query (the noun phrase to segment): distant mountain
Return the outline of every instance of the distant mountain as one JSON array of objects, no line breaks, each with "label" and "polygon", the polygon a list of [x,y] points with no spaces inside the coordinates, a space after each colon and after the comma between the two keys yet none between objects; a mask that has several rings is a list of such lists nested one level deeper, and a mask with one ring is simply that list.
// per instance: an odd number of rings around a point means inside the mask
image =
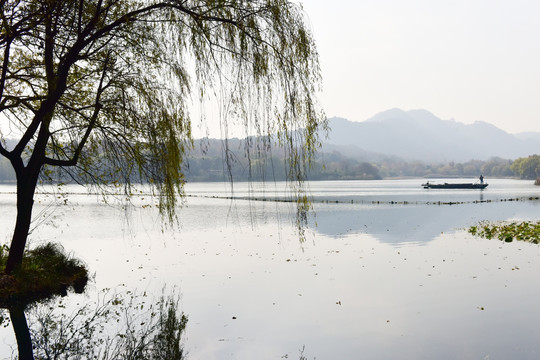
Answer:
[{"label": "distant mountain", "polygon": [[540,132],[524,132],[520,133],[514,135],[519,139],[524,140],[531,140],[540,142]]},{"label": "distant mountain", "polygon": [[473,159],[478,160],[486,160],[492,157],[499,157],[509,159],[523,157],[540,152],[540,134],[516,136],[508,133],[490,124],[483,122],[478,122],[468,125],[451,120],[442,120],[426,110],[418,110],[404,111],[400,109],[392,109],[380,113],[363,122],[354,122],[341,118],[332,118],[328,120],[331,130],[327,143],[331,145],[347,149],[347,153],[351,153],[351,146],[356,148],[359,153],[376,153],[397,156],[407,160],[421,160],[431,162],[449,161],[462,162]]}]

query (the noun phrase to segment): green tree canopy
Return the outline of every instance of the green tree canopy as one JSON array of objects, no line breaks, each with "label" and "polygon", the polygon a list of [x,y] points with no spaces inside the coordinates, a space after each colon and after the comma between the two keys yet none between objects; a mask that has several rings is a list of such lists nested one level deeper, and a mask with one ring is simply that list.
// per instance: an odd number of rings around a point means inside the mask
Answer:
[{"label": "green tree canopy", "polygon": [[[135,179],[153,184],[158,191],[161,212],[172,218],[178,196],[183,190],[183,159],[185,150],[192,145],[190,101],[216,96],[221,99],[222,122],[237,121],[261,135],[275,134],[286,151],[288,162],[288,178],[300,184],[305,178],[305,171],[319,143],[320,128],[327,126],[314,98],[320,78],[317,53],[311,33],[305,26],[301,6],[286,0],[6,0],[1,2],[0,64],[0,107],[1,135],[0,154],[9,159],[16,173],[18,215],[6,272],[10,272],[20,261],[28,233],[35,187],[44,168],[58,166],[80,183],[130,182]],[[9,148],[5,138],[14,134],[19,136],[17,144]],[[304,212],[306,203],[301,199],[299,213]]]},{"label": "green tree canopy", "polygon": [[514,161],[511,166],[511,170],[522,179],[537,179],[540,175],[540,155],[531,155],[526,158],[519,158]]}]

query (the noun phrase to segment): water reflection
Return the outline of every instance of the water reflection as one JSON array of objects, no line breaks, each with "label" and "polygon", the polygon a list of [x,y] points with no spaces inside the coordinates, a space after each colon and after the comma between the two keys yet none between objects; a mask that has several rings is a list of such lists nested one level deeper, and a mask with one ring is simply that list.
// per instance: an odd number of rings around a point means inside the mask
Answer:
[{"label": "water reflection", "polygon": [[[538,210],[540,189],[527,181],[504,179],[490,179],[490,187],[484,190],[452,190],[422,189],[420,178],[411,180],[375,181],[323,181],[311,183],[310,193],[313,197],[315,217],[309,226],[317,233],[334,237],[353,234],[370,234],[382,243],[425,243],[431,241],[441,234],[468,227],[484,220],[496,221],[507,220],[515,218],[528,219]],[[190,205],[207,204],[206,212],[218,213],[217,208],[231,204],[224,200],[231,196],[230,190],[220,190],[207,184],[190,184],[189,192],[195,197],[190,199]],[[279,183],[270,185],[258,184],[249,185],[241,183],[236,185],[234,196],[239,207],[248,205],[244,198],[257,199],[283,198],[285,184]],[[263,201],[254,201],[248,204],[252,214],[264,214],[264,218],[271,221],[272,211],[279,207],[283,214],[287,214],[286,205],[278,204],[273,205]],[[191,226],[196,225],[203,229],[207,229],[210,223],[230,216],[223,211],[226,215],[186,222]],[[464,179],[432,179],[441,182],[469,182]]]},{"label": "water reflection", "polygon": [[365,233],[373,236],[383,243],[430,242],[442,233],[465,228],[484,220],[498,221],[516,218],[523,219],[532,219],[537,212],[539,201],[514,201],[512,202],[475,203],[447,205],[384,204],[376,205],[354,204],[316,204],[315,208],[316,216],[316,230],[322,234],[337,237],[349,234]]},{"label": "water reflection", "polygon": [[19,360],[25,360],[34,359],[33,355],[32,342],[29,328],[27,322],[23,307],[19,306],[17,307],[13,307],[9,309],[9,314],[15,335],[17,343],[19,358]]},{"label": "water reflection", "polygon": [[[322,200],[336,198],[340,204],[315,203],[317,227],[313,227],[314,239],[301,245],[288,217],[289,203],[234,201],[201,197],[190,198],[180,217],[181,232],[162,232],[155,209],[141,206],[132,210],[129,224],[124,221],[124,212],[96,203],[95,198],[86,196],[69,196],[74,208],[63,215],[61,228],[44,227],[33,235],[39,239],[58,239],[96,271],[96,290],[122,283],[159,295],[163,283],[181,285],[183,306],[190,311],[189,341],[185,344],[192,357],[198,359],[228,359],[279,358],[298,358],[298,349],[303,345],[318,358],[353,359],[360,355],[369,359],[468,358],[534,358],[538,353],[540,312],[536,311],[540,288],[533,286],[540,271],[540,253],[536,244],[508,244],[476,238],[459,230],[484,219],[505,220],[513,218],[526,220],[536,216],[539,208],[536,201],[494,202],[495,197],[504,198],[533,195],[528,188],[502,192],[494,181],[484,193],[467,193],[450,199],[452,193],[425,192],[416,185],[391,191],[392,182],[371,185],[380,204],[372,205],[369,198],[362,203],[350,202],[349,193],[356,197],[358,184],[315,190]],[[69,310],[55,309],[70,315],[78,308],[73,302],[86,303],[90,300],[70,296]],[[33,339],[37,336],[36,318],[31,310],[26,315]],[[11,223],[6,220],[13,213],[14,205],[0,207],[6,229]],[[452,201],[469,201],[459,205],[429,205],[425,203],[443,200],[442,195]],[[111,336],[119,333],[114,319],[102,330]],[[424,204],[387,204],[409,198]],[[12,329],[8,327],[9,343],[15,344]],[[477,200],[493,201],[489,203],[474,204]]]},{"label": "water reflection", "polygon": [[178,298],[173,295],[161,297],[154,301],[144,293],[139,295],[129,291],[111,294],[107,289],[96,302],[86,301],[83,305],[75,304],[67,298],[58,298],[26,306],[13,306],[8,309],[9,321],[5,309],[2,315],[2,322],[11,321],[17,343],[18,359],[22,360],[35,359],[99,359],[103,360],[116,359],[184,359],[183,336],[188,319],[178,308]]}]

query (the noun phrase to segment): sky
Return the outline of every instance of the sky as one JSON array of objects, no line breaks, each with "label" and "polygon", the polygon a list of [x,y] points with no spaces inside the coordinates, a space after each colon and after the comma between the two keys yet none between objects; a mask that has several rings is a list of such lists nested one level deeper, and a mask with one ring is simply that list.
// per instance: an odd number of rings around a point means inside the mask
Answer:
[{"label": "sky", "polygon": [[449,119],[468,124],[478,121],[488,122],[510,133],[530,131],[540,132],[540,1],[532,0],[303,0],[302,4],[307,15],[307,21],[313,32],[319,52],[323,78],[323,89],[319,99],[328,117],[338,116],[353,121],[363,121],[381,112],[392,108],[428,110],[441,119]]}]

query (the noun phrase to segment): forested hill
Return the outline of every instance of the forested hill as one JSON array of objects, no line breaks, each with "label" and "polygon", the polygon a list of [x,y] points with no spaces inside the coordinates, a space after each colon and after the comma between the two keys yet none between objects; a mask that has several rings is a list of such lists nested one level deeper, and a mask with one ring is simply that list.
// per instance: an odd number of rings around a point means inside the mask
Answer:
[{"label": "forested hill", "polygon": [[[516,177],[534,179],[540,175],[540,157],[531,155],[540,153],[540,133],[527,133],[512,135],[486,123],[467,125],[450,120],[441,120],[425,110],[405,111],[394,109],[379,114],[361,123],[335,118],[330,119],[331,134],[316,156],[308,175],[310,180],[338,180],[359,179],[366,180],[395,177],[476,177],[482,174],[487,177]],[[187,154],[184,170],[187,181],[233,181],[260,180],[285,180],[287,168],[284,160],[285,154],[273,143],[271,147],[261,138],[220,140],[216,139],[195,139],[194,149]],[[0,182],[13,182],[15,178],[9,162],[0,156]]]},{"label": "forested hill", "polygon": [[[230,139],[226,141],[214,139],[196,139],[194,148],[187,157],[186,178],[190,181],[220,181],[232,179],[241,181],[248,180],[254,180],[277,181],[286,179],[287,165],[284,160],[286,155],[279,147],[274,144],[268,148],[264,142],[258,142],[253,138],[248,140],[244,139]],[[381,178],[378,167],[365,160],[353,159],[337,151],[318,152],[308,175],[311,180],[361,179],[370,180]]]},{"label": "forested hill", "polygon": [[442,162],[446,161],[463,162],[471,160],[487,160],[492,157],[498,157],[508,159],[523,157],[540,152],[540,133],[531,133],[512,135],[486,122],[478,122],[468,125],[451,120],[442,120],[426,110],[405,111],[398,109],[393,109],[380,113],[363,122],[354,122],[341,118],[330,118],[331,133],[327,143],[340,147],[342,146],[355,147],[359,150],[397,156],[407,160],[419,160],[427,162]]},{"label": "forested hill", "polygon": [[[286,179],[287,168],[284,152],[274,144],[270,145],[262,139],[249,138],[251,139],[230,139],[226,141],[217,139],[199,139],[194,141],[194,148],[186,154],[183,170],[186,176],[187,181],[237,181],[278,181]],[[308,175],[310,180],[365,179],[363,180],[381,179],[379,169],[368,161],[353,159],[334,150],[327,153],[321,152],[316,155]],[[8,160],[0,156],[0,182],[15,182],[15,175]],[[56,174],[52,176],[56,181],[67,182],[71,181],[69,177]],[[133,181],[138,181],[135,175]]]}]

